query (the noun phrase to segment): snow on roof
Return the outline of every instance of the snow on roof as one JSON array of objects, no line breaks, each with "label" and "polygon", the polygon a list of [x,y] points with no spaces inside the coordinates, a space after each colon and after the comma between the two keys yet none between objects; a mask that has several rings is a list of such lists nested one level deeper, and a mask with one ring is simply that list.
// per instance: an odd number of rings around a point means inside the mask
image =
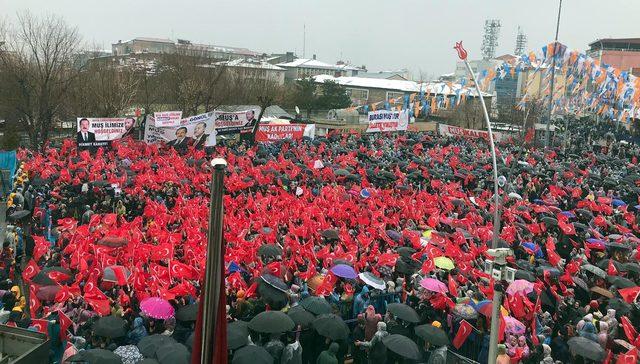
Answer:
[{"label": "snow on roof", "polygon": [[219,65],[224,65],[230,67],[252,68],[259,69],[265,69],[277,71],[285,71],[285,69],[269,63],[264,61],[251,60],[247,59],[236,59],[234,60],[226,61],[222,62],[218,62]]},{"label": "snow on roof", "polygon": [[126,43],[132,41],[143,41],[152,42],[165,43],[169,43],[173,44],[174,43],[172,40],[163,38],[143,37],[137,37],[133,39],[125,42],[123,43]]},{"label": "snow on roof", "polygon": [[316,60],[312,59],[299,58],[291,62],[278,64],[278,66],[288,68],[302,67],[307,68],[314,68],[335,69],[343,69],[343,65],[336,65],[330,64]]},{"label": "snow on roof", "polygon": [[[422,91],[426,94],[432,94],[455,95],[458,89],[462,89],[461,93],[468,93],[472,96],[477,96],[477,92],[473,89],[466,87],[462,87],[459,83],[437,82],[427,82],[420,84],[413,81],[372,78],[354,77],[335,77],[328,75],[318,75],[313,77],[317,83],[322,83],[328,80],[333,81],[343,86],[348,87],[373,88],[405,92],[416,93]],[[491,94],[482,92],[484,97],[492,96]]]}]

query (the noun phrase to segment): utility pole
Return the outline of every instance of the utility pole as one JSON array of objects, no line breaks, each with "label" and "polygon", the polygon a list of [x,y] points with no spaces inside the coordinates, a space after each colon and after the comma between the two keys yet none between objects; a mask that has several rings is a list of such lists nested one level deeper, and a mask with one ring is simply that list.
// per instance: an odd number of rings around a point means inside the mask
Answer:
[{"label": "utility pole", "polygon": [[556,55],[558,40],[559,29],[561,13],[562,5],[562,0],[559,0],[559,5],[558,10],[556,30],[554,43],[553,48],[551,75],[550,86],[549,105],[547,121],[546,127],[545,144],[545,149],[549,148],[550,136],[550,129],[551,119],[553,107],[553,101],[555,82]]}]

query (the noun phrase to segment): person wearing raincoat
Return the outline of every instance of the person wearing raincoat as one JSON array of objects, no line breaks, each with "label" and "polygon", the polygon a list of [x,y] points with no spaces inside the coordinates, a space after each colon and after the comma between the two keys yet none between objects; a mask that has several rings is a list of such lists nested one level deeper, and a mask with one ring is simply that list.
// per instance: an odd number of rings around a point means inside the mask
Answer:
[{"label": "person wearing raincoat", "polygon": [[128,337],[129,341],[133,344],[137,344],[140,340],[148,335],[147,331],[144,325],[143,319],[140,317],[135,317],[133,325],[133,329],[128,333]]},{"label": "person wearing raincoat", "polygon": [[369,292],[369,288],[366,286],[364,286],[361,291],[361,292],[357,294],[354,300],[353,307],[353,317],[357,317],[361,313],[365,312],[366,307],[368,307],[370,301]]}]

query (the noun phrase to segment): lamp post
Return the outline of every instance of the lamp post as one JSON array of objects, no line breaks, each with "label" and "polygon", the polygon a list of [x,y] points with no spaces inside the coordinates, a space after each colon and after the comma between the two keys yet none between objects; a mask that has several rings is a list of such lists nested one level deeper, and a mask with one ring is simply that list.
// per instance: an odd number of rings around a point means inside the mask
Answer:
[{"label": "lamp post", "polygon": [[[493,168],[494,192],[494,205],[493,230],[492,249],[496,249],[498,244],[498,239],[500,230],[499,199],[499,192],[497,166],[495,146],[492,130],[488,113],[482,94],[475,75],[470,66],[467,59],[467,52],[462,45],[462,41],[456,43],[454,49],[457,50],[459,58],[464,62],[465,66],[473,81],[481,104],[489,135],[489,142]],[[491,322],[491,331],[489,351],[489,364],[495,364],[497,355],[498,336],[499,326],[499,317],[498,317],[501,299],[501,293],[494,289],[493,304],[493,312]]]},{"label": "lamp post", "polygon": [[200,363],[205,364],[212,363],[214,358],[218,357],[220,353],[215,352],[223,350],[226,355],[226,348],[215,347],[216,335],[226,335],[226,321],[219,322],[219,313],[221,302],[221,297],[224,293],[224,278],[223,274],[224,266],[224,248],[222,240],[224,174],[228,163],[222,157],[211,160],[213,171],[210,189],[210,210],[208,234],[207,256],[205,273],[203,297],[202,302],[202,330],[201,335],[202,341]]},{"label": "lamp post", "polygon": [[547,121],[546,125],[545,144],[545,149],[549,148],[550,138],[550,128],[551,120],[553,105],[553,101],[555,82],[556,55],[558,39],[560,21],[562,5],[562,0],[560,0],[559,4],[556,28],[555,38],[553,47],[552,64],[551,72],[549,104]]}]

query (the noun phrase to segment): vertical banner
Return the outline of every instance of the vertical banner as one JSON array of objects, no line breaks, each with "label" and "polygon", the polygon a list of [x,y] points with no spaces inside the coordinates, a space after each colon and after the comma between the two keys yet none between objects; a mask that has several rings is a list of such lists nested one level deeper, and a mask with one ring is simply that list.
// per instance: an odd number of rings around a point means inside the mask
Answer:
[{"label": "vertical banner", "polygon": [[407,130],[409,123],[409,119],[407,110],[398,111],[380,110],[378,111],[373,111],[368,113],[367,121],[368,125],[366,132],[382,132],[403,131]]},{"label": "vertical banner", "polygon": [[158,143],[165,143],[165,145],[179,149],[185,149],[189,147],[200,149],[211,146],[215,146],[216,142],[216,132],[214,126],[213,112],[209,112],[180,120],[179,125],[174,127],[158,127],[156,121],[152,119],[147,121],[145,128],[145,134],[144,141],[149,144]]},{"label": "vertical banner", "polygon": [[154,112],[155,126],[158,127],[174,127],[179,126],[182,119],[182,111],[169,111],[165,112]]},{"label": "vertical banner", "polygon": [[130,135],[133,133],[136,120],[132,117],[126,118],[77,118],[77,131],[76,138],[79,148],[100,147],[110,146],[110,142]]}]

